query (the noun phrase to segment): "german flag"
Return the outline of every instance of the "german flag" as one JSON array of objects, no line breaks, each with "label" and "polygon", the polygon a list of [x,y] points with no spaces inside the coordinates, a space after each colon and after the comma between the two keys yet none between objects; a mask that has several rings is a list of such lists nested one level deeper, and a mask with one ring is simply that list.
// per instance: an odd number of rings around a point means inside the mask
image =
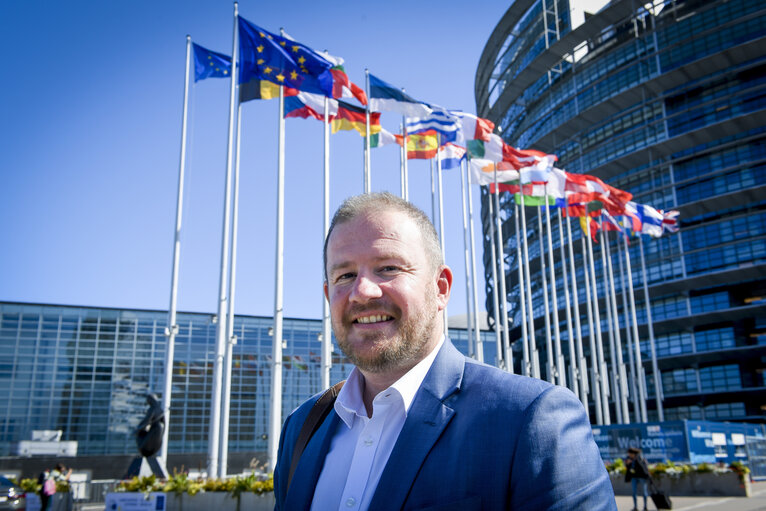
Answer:
[{"label": "german flag", "polygon": [[[366,109],[358,107],[342,101],[338,101],[338,111],[331,124],[332,133],[336,133],[341,130],[356,130],[362,137],[366,136]],[[370,112],[370,134],[373,135],[379,133],[381,129],[380,120],[380,112]]]}]

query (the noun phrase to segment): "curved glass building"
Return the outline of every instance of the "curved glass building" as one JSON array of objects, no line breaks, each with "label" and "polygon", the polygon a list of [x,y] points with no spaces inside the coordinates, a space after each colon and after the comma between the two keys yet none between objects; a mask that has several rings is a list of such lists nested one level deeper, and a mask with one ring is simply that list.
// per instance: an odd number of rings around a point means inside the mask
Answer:
[{"label": "curved glass building", "polygon": [[[635,201],[660,209],[680,211],[680,232],[629,245],[641,360],[631,362],[634,331],[629,325],[629,292],[621,293],[619,276],[627,272],[622,243],[612,234],[609,254],[602,259],[599,244],[594,250],[605,365],[600,374],[614,389],[619,387],[619,354],[629,382],[627,414],[620,415],[614,392],[608,394],[612,422],[642,420],[640,408],[646,406],[645,420],[658,420],[660,406],[665,420],[688,419],[763,421],[766,410],[766,68],[766,3],[760,0],[701,1],[695,0],[580,2],[565,0],[516,0],[491,33],[477,68],[475,88],[478,115],[494,121],[506,143],[516,147],[537,149],[559,156],[558,167],[573,173],[588,173],[633,194]],[[504,262],[511,341],[516,372],[522,372],[520,297],[513,199],[500,196],[500,215],[504,222]],[[541,261],[539,227],[536,210],[527,207],[527,223],[522,232],[528,241],[536,341],[543,378],[549,357],[544,333],[554,328],[544,323],[544,288],[552,301],[552,288],[545,289],[541,277],[548,277],[547,257]],[[566,322],[559,229],[556,217],[551,220],[562,350],[566,367],[572,367],[568,345],[574,320]],[[585,362],[593,378],[587,322],[579,222],[573,230]],[[495,285],[491,276],[489,197],[485,189],[483,199],[487,308],[492,316]],[[663,399],[657,399],[640,260],[643,245],[656,359]],[[621,328],[608,335],[607,312],[614,310],[604,296],[609,256],[617,287],[615,304]],[[639,401],[641,380],[645,382],[644,401]],[[595,397],[591,391],[588,403],[593,411]]]}]

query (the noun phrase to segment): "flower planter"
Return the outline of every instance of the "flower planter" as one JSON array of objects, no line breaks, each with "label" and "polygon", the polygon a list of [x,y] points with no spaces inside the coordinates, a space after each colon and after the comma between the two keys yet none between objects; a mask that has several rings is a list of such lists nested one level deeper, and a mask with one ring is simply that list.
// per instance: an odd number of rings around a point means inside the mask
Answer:
[{"label": "flower planter", "polygon": [[[146,494],[134,492],[118,492],[107,494],[105,510],[120,509],[124,511],[153,511],[157,510],[174,511],[270,511],[274,509],[275,501],[273,492],[258,494],[243,491],[237,498],[226,492],[200,492],[195,495],[168,493],[152,493]],[[159,496],[165,507],[160,507],[156,504]]]},{"label": "flower planter", "polygon": [[[748,475],[742,483],[739,475],[733,472],[721,473],[693,473],[676,476],[663,475],[654,477],[655,485],[668,493],[671,497],[676,496],[730,496],[749,497],[751,493],[751,485]],[[610,474],[611,481],[616,495],[632,495],[631,483],[626,483],[624,474]]]}]

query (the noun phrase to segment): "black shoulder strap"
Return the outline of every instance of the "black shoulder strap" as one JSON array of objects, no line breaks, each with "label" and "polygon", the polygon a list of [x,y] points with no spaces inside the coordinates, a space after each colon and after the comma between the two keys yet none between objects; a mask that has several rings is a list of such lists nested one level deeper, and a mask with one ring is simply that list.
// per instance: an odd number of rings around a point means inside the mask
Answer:
[{"label": "black shoulder strap", "polygon": [[315,402],[306,419],[301,429],[293,450],[288,478],[287,488],[288,490],[295,471],[301,456],[309,441],[313,435],[332,409],[337,396],[346,380],[337,383],[325,391],[321,397]]}]

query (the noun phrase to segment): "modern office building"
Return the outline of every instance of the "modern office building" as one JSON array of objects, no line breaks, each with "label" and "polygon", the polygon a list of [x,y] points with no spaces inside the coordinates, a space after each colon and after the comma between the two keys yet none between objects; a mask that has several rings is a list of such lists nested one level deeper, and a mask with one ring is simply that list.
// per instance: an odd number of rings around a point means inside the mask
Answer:
[{"label": "modern office building", "polygon": [[[637,202],[680,212],[680,232],[654,240],[643,239],[658,367],[662,379],[664,419],[701,419],[763,422],[766,417],[766,81],[766,3],[760,0],[676,0],[579,2],[575,0],[515,0],[492,32],[477,67],[475,90],[478,114],[495,122],[502,137],[511,146],[541,150],[558,156],[558,167],[572,173],[588,173],[632,194]],[[501,197],[505,255],[504,267],[512,340],[520,340],[520,299],[512,198]],[[658,420],[638,241],[630,245],[642,360],[646,375],[648,419]],[[536,337],[543,367],[546,361],[538,223],[536,211],[527,207],[527,224],[522,232],[529,242]],[[615,374],[607,337],[603,270],[598,250],[595,263],[608,376]],[[574,231],[582,323],[587,325],[579,228]],[[624,360],[632,379],[637,372],[628,363],[631,329],[625,330],[623,299],[618,297]],[[491,269],[488,197],[485,189],[482,204],[485,239],[485,268]],[[623,248],[613,234],[610,247],[614,272],[619,275]],[[553,221],[553,233],[556,273],[561,276],[558,225]],[[496,286],[487,270],[488,310]],[[562,339],[568,336],[563,305],[559,303]],[[630,421],[639,416],[634,394],[631,390]],[[514,356],[518,368],[520,342],[514,343]],[[558,277],[558,298],[565,296]]]},{"label": "modern office building", "polygon": [[[78,456],[137,454],[133,432],[147,410],[146,395],[151,391],[161,396],[164,386],[167,312],[0,302],[0,396],[0,456],[11,456],[17,442],[31,439],[33,430],[62,430],[62,440],[78,442]],[[202,453],[203,461],[207,452],[216,327],[214,314],[178,313],[174,363],[168,454]],[[229,453],[259,453],[267,450],[273,318],[236,315],[234,326],[237,343],[233,348],[229,441]],[[320,320],[285,319],[283,359],[283,418],[308,397],[320,391]],[[331,381],[341,381],[353,368],[336,346],[333,353]],[[450,329],[449,336],[460,351],[467,352],[468,341],[466,330]],[[491,332],[486,331],[481,334],[490,342]],[[490,362],[493,349],[486,348]]]}]

